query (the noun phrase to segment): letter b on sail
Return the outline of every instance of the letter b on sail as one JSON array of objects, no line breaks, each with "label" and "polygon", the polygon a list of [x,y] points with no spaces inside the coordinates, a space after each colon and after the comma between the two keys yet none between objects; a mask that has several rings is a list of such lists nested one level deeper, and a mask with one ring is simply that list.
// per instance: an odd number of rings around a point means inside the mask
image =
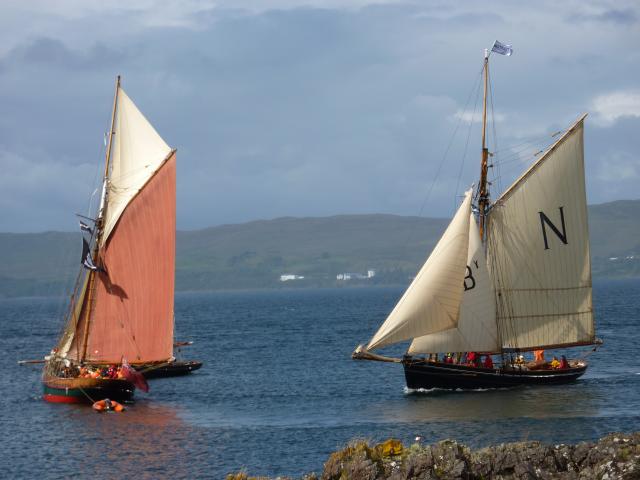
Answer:
[{"label": "letter b on sail", "polygon": [[[466,266],[466,275],[464,279],[464,291],[467,291],[472,289],[475,288],[476,284],[475,278],[473,277],[471,268],[468,266]],[[477,266],[477,261],[476,264]]]},{"label": "letter b on sail", "polygon": [[546,215],[545,213],[541,211],[539,212],[542,231],[545,246],[545,250],[549,249],[548,239],[547,232],[545,224],[552,230],[565,245],[568,244],[565,225],[564,215],[563,210],[563,206],[559,207],[562,232],[558,229]]}]

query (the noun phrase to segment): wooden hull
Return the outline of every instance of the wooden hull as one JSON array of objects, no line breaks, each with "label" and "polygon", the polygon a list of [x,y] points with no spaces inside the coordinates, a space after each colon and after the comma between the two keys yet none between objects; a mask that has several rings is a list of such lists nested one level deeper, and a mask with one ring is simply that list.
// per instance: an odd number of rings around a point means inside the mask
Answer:
[{"label": "wooden hull", "polygon": [[409,389],[472,389],[505,388],[529,385],[545,385],[566,384],[574,381],[584,374],[587,368],[586,362],[574,368],[559,370],[489,369],[458,365],[431,362],[409,358],[403,361],[406,382]]},{"label": "wooden hull", "polygon": [[135,388],[133,384],[125,380],[115,379],[71,378],[65,378],[46,376],[43,379],[43,400],[54,403],[90,403],[107,398],[119,401],[128,401],[132,399]]},{"label": "wooden hull", "polygon": [[152,366],[138,365],[135,366],[136,370],[140,371],[146,379],[151,379],[181,376],[186,375],[202,367],[203,363],[198,361],[176,361],[156,367]]}]

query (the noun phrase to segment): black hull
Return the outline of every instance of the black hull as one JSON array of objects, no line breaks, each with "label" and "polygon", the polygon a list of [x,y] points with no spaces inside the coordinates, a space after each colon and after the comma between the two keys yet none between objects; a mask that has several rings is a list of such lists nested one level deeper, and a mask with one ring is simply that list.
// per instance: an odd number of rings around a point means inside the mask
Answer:
[{"label": "black hull", "polygon": [[573,368],[558,370],[495,369],[488,369],[452,364],[437,363],[419,360],[405,359],[403,363],[407,387],[411,389],[472,389],[505,388],[530,385],[551,385],[571,383],[584,374],[587,368],[586,364]]},{"label": "black hull", "polygon": [[194,371],[200,369],[204,363],[197,361],[175,361],[158,367],[150,366],[136,366],[136,369],[140,371],[146,379],[152,379],[163,378],[187,375]]}]

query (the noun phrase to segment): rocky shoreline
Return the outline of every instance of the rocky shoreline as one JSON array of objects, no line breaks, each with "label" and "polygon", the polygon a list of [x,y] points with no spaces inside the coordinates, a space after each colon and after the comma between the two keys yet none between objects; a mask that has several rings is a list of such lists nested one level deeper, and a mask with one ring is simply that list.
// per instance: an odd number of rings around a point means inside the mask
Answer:
[{"label": "rocky shoreline", "polygon": [[[319,475],[312,473],[302,476],[303,480],[383,480],[472,479],[609,479],[640,480],[640,432],[630,434],[612,433],[596,442],[582,442],[575,445],[546,445],[536,441],[508,443],[474,450],[452,440],[446,440],[430,445],[424,445],[419,441],[407,447],[397,440],[391,439],[373,446],[364,441],[353,441],[343,449],[332,453],[324,464],[323,472]],[[269,480],[265,477],[253,477],[244,472],[227,475],[227,480]],[[276,477],[280,480],[285,480],[289,477]]]}]

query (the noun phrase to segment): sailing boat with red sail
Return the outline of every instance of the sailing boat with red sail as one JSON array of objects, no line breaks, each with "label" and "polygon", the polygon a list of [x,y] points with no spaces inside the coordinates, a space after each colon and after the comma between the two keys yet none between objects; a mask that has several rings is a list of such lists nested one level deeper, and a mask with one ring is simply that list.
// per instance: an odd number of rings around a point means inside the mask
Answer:
[{"label": "sailing boat with red sail", "polygon": [[123,90],[117,76],[110,131],[107,146],[101,202],[92,224],[80,222],[84,237],[82,263],[67,315],[65,329],[57,345],[46,359],[43,374],[44,400],[68,403],[94,401],[106,398],[124,400],[132,398],[135,387],[128,363],[133,367],[168,364],[173,360],[175,242],[176,204],[176,150],[169,147]]}]

